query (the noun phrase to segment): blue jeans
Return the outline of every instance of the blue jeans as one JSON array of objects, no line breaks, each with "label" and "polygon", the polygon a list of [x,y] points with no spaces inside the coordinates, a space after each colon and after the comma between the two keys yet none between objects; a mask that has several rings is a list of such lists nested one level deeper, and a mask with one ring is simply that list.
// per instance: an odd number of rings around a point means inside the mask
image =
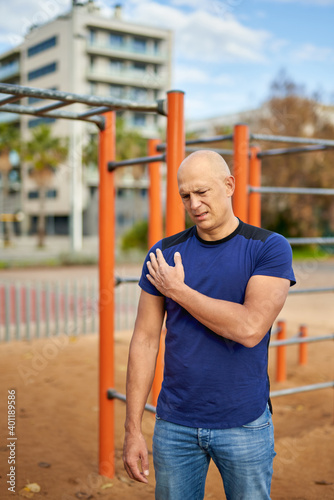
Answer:
[{"label": "blue jeans", "polygon": [[156,500],[202,500],[204,496],[206,476],[211,458],[219,469],[223,482],[227,500],[261,500],[270,499],[270,491],[273,468],[273,460],[275,455],[274,444],[273,426],[270,412],[268,406],[264,413],[256,420],[239,428],[225,429],[216,429],[194,428],[174,424],[160,419],[157,415],[153,441],[153,455],[156,480]]}]

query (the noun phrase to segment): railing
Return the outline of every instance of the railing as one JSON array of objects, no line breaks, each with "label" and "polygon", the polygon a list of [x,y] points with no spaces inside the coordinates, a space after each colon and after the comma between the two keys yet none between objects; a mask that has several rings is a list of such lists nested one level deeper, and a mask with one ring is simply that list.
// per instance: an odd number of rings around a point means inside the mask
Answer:
[{"label": "railing", "polygon": [[[77,282],[53,283],[49,282],[19,283],[0,283],[0,342],[5,341],[47,337],[65,334],[73,336],[81,334],[97,333],[98,329],[99,301],[98,282],[90,283],[86,281]],[[120,331],[132,329],[136,314],[140,289],[137,284],[138,279],[117,278],[115,285],[126,283],[126,285],[116,286],[115,295],[115,320],[116,330]],[[100,306],[103,307],[103,299]]]},{"label": "railing", "polygon": [[114,44],[110,42],[104,42],[94,41],[88,40],[87,45],[88,50],[91,49],[102,50],[107,51],[118,52],[122,54],[126,53],[130,53],[135,55],[148,57],[153,58],[165,59],[167,56],[166,52],[155,48],[153,47],[155,46],[137,47],[132,43]]}]

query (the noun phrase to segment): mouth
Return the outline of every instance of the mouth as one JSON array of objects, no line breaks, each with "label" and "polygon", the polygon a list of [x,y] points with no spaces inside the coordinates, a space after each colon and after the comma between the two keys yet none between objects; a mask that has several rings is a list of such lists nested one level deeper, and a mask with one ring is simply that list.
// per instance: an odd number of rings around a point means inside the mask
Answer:
[{"label": "mouth", "polygon": [[205,219],[208,213],[209,212],[204,212],[200,214],[194,214],[195,219],[200,221]]}]

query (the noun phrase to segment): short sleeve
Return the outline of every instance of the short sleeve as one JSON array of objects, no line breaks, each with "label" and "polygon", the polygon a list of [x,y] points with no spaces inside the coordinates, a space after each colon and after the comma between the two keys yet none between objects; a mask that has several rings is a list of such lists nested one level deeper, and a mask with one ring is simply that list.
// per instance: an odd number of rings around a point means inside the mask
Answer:
[{"label": "short sleeve", "polygon": [[149,261],[150,260],[149,255],[151,252],[155,253],[157,248],[162,248],[161,241],[160,241],[154,245],[149,251],[146,256],[142,269],[141,277],[140,278],[139,282],[139,286],[146,292],[152,295],[158,296],[162,296],[162,294],[157,290],[155,286],[150,283],[146,276],[149,272],[147,266],[147,261]]},{"label": "short sleeve", "polygon": [[296,281],[292,266],[292,251],[289,242],[282,236],[276,233],[272,233],[263,244],[263,247],[256,260],[255,267],[251,275],[260,275],[284,278],[290,280],[290,285],[293,286],[296,282]]}]

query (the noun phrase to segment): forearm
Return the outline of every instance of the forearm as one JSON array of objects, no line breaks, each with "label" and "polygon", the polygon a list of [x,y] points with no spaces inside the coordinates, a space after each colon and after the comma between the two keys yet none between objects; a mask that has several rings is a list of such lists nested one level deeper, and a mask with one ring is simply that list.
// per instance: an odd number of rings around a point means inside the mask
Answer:
[{"label": "forearm", "polygon": [[152,343],[145,340],[141,340],[134,337],[130,346],[126,390],[126,415],[125,428],[127,432],[141,432],[141,423],[145,405],[152,385],[155,371],[156,362],[159,346],[157,342]]},{"label": "forearm", "polygon": [[176,288],[172,293],[171,298],[190,313],[194,317],[203,324],[217,334],[223,337],[240,343],[250,348],[257,343],[257,337],[263,336],[263,321],[256,321],[257,318],[248,310],[247,305],[212,298],[192,289],[183,283]]}]

